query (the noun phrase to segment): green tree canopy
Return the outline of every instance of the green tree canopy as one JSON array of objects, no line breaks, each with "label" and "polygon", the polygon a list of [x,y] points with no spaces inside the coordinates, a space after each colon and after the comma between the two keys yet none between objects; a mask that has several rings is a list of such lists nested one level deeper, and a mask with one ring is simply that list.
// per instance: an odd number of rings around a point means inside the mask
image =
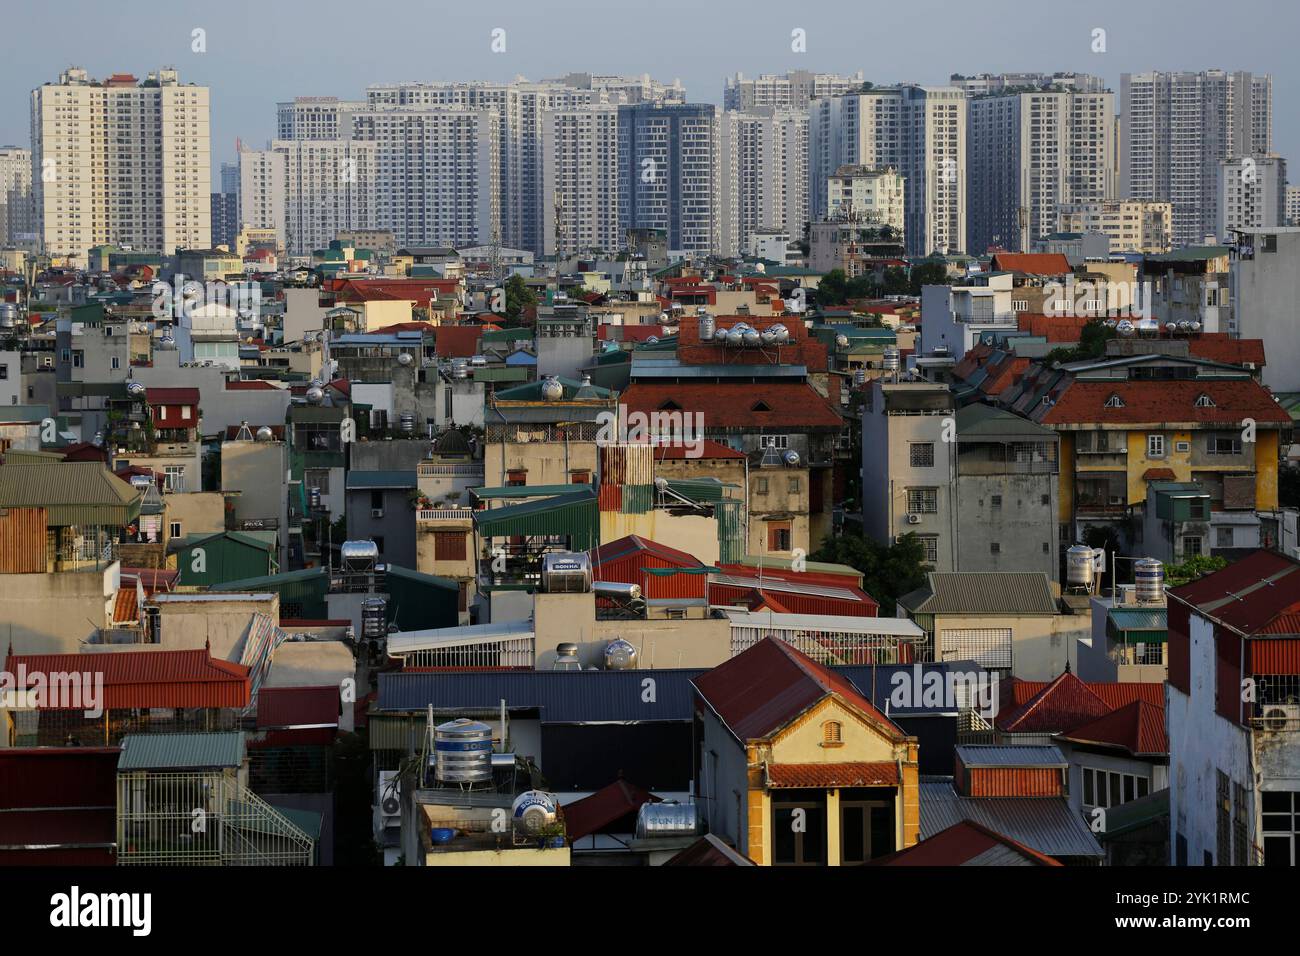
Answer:
[{"label": "green tree canopy", "polygon": [[817,552],[810,556],[810,560],[848,565],[863,573],[863,589],[879,603],[881,616],[892,616],[895,612],[896,602],[898,598],[923,586],[926,581],[926,573],[933,568],[926,564],[924,546],[915,533],[902,535],[894,545],[885,546],[872,539],[853,534],[844,534],[829,540]]}]

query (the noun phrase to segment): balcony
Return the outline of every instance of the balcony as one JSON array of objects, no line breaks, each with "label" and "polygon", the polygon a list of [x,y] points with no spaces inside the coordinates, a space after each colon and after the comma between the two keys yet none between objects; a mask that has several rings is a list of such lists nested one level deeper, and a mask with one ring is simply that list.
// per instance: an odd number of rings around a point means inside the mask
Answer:
[{"label": "balcony", "polygon": [[466,521],[472,520],[474,513],[474,509],[454,508],[422,508],[417,511],[417,522],[443,522]]}]

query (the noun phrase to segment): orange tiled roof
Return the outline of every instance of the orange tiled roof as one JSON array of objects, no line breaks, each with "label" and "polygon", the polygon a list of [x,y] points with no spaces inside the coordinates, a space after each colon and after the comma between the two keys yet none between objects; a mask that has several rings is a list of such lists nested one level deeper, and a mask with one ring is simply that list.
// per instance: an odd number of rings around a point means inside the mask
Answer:
[{"label": "orange tiled roof", "polygon": [[[1292,419],[1257,381],[1248,378],[1237,380],[1118,381],[1114,382],[1076,381],[1069,385],[1040,419],[1044,425],[1092,424],[1107,425],[1192,423],[1196,424],[1240,426],[1244,418],[1251,418],[1262,424],[1290,425]],[[1111,396],[1119,396],[1123,407],[1106,407]],[[1201,395],[1209,396],[1212,405],[1198,406],[1197,401]]]}]

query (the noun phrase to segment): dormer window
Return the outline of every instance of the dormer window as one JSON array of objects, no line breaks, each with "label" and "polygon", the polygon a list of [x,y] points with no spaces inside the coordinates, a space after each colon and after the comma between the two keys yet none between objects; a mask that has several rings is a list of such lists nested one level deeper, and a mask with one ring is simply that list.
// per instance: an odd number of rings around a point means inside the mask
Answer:
[{"label": "dormer window", "polygon": [[766,412],[771,411],[771,408],[764,402],[760,400],[751,406],[751,411],[758,412]]},{"label": "dormer window", "polygon": [[1196,398],[1194,405],[1199,408],[1211,408],[1216,407],[1212,398],[1206,394],[1201,394]]},{"label": "dormer window", "polygon": [[659,406],[659,410],[680,410],[681,406],[673,400],[667,400]]},{"label": "dormer window", "polygon": [[1107,399],[1105,403],[1105,408],[1122,408],[1126,406],[1122,398],[1117,394],[1112,394]]}]

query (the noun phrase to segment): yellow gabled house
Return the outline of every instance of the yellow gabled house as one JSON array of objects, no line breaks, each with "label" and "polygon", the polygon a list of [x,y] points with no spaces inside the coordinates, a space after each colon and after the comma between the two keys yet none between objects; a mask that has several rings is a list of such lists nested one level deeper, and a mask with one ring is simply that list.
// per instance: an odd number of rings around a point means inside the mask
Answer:
[{"label": "yellow gabled house", "polygon": [[919,836],[918,744],[845,679],[782,641],[768,638],[695,680],[697,711],[702,728],[699,780],[701,811],[711,830],[759,865],[859,865],[917,843]]}]

